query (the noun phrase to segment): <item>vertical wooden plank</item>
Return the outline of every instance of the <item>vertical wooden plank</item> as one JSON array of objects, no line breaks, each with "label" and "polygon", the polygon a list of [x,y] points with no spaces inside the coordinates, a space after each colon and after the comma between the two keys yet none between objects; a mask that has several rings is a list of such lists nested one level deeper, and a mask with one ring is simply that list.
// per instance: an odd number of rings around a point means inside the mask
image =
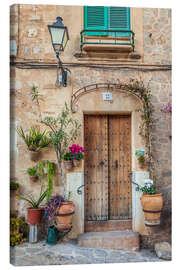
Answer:
[{"label": "vertical wooden plank", "polygon": [[106,191],[108,188],[108,177],[106,176],[108,172],[107,170],[108,166],[107,161],[107,128],[106,130],[107,124],[107,117],[105,116],[85,115],[84,120],[84,129],[85,151],[85,171],[88,175],[88,184],[85,188],[85,220],[106,220],[108,217],[108,194]]},{"label": "vertical wooden plank", "polygon": [[109,219],[126,219],[131,217],[131,184],[129,181],[128,175],[131,170],[131,122],[130,116],[123,116],[119,115],[115,116],[113,115],[109,117],[109,164],[111,164],[109,167],[109,187],[110,185],[109,195],[110,199],[109,204]]}]

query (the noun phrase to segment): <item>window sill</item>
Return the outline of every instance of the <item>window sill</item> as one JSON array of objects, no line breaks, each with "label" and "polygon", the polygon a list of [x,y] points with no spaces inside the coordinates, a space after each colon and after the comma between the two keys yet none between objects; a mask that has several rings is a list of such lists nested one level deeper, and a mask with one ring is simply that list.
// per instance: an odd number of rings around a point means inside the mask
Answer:
[{"label": "window sill", "polygon": [[106,52],[113,53],[111,52],[115,53],[130,52],[134,51],[133,50],[133,49],[131,45],[117,45],[119,44],[114,45],[110,44],[111,45],[107,44],[84,44],[82,47],[82,51],[87,52],[85,53],[92,52],[101,52],[101,53],[105,52],[108,53]]}]

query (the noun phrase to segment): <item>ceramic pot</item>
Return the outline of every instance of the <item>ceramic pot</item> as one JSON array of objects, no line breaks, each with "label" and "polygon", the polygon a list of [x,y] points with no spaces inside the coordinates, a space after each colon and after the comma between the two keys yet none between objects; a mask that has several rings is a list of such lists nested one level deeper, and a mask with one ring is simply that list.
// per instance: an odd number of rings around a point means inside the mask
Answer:
[{"label": "ceramic pot", "polygon": [[40,159],[41,153],[40,151],[36,152],[37,151],[29,151],[29,156],[32,161],[38,161]]},{"label": "ceramic pot", "polygon": [[153,226],[161,224],[160,223],[160,218],[163,205],[163,198],[161,193],[159,194],[150,194],[142,195],[141,200],[141,202],[145,218],[145,225],[149,226]]},{"label": "ceramic pot", "polygon": [[42,208],[35,209],[29,208],[27,209],[28,215],[27,219],[28,223],[28,224],[32,225],[36,225],[40,223],[44,213],[44,209]]},{"label": "ceramic pot", "polygon": [[72,160],[64,160],[64,166],[66,170],[71,170],[72,168]]},{"label": "ceramic pot", "polygon": [[75,207],[74,203],[72,201],[68,201],[66,202],[62,202],[60,208],[58,210],[57,214],[55,216],[56,222],[56,226],[58,230],[67,229],[71,228],[72,226],[72,218],[74,213]]},{"label": "ceramic pot", "polygon": [[80,160],[73,160],[73,166],[75,167],[79,167],[81,162]]}]

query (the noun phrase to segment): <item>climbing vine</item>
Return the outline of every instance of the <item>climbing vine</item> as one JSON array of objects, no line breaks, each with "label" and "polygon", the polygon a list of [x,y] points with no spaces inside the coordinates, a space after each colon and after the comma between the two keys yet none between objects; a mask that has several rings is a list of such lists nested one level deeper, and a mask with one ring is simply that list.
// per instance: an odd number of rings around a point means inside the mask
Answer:
[{"label": "climbing vine", "polygon": [[124,83],[120,85],[120,89],[127,91],[129,95],[135,95],[139,100],[140,98],[143,108],[138,110],[141,112],[141,117],[142,121],[140,127],[140,134],[144,139],[145,140],[146,152],[147,166],[152,178],[156,177],[155,176],[154,171],[154,164],[152,150],[152,128],[154,123],[153,114],[154,109],[151,100],[151,91],[149,87],[149,83],[146,87],[144,83],[144,82],[140,80],[130,79],[129,83]]}]

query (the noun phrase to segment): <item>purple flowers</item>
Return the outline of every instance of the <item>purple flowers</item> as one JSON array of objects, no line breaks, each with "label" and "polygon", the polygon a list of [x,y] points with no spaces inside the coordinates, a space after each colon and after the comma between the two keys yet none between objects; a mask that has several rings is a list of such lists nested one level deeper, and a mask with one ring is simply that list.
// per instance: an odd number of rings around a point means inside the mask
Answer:
[{"label": "purple flowers", "polygon": [[166,104],[161,110],[163,112],[172,113],[172,104],[170,103]]},{"label": "purple flowers", "polygon": [[45,210],[46,212],[46,217],[50,219],[53,219],[57,211],[61,205],[61,202],[64,202],[64,198],[60,195],[59,194],[52,196],[52,197],[46,204]]}]

